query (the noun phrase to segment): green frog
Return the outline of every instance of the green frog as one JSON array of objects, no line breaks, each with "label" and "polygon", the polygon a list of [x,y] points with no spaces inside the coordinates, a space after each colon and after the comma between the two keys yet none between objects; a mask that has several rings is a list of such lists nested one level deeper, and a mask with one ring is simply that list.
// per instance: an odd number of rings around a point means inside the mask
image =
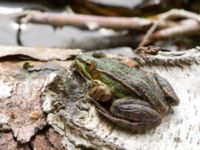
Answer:
[{"label": "green frog", "polygon": [[179,104],[179,99],[170,84],[167,80],[156,73],[143,70],[141,68],[131,67],[105,55],[104,53],[91,53],[89,54],[83,54],[76,57],[75,61],[75,65],[78,71],[86,80],[89,85],[88,94],[91,99],[95,104],[97,109],[102,115],[120,126],[130,129],[134,131],[145,131],[154,128],[160,124],[162,118],[168,111],[171,106],[175,106]]}]

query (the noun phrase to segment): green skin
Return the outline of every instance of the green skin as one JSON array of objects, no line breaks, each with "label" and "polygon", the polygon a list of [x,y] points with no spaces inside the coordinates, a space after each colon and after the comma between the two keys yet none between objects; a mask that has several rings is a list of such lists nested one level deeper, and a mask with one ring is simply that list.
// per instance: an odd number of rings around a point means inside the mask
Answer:
[{"label": "green skin", "polygon": [[119,61],[109,58],[105,57],[101,57],[90,54],[84,54],[77,57],[75,61],[76,66],[78,71],[89,81],[95,85],[89,92],[92,99],[97,102],[102,101],[100,103],[110,101],[111,105],[108,113],[99,105],[99,109],[102,114],[112,121],[116,123],[121,126],[130,128],[134,130],[142,130],[150,129],[159,125],[164,114],[168,112],[170,106],[175,106],[179,104],[179,100],[171,86],[167,80],[155,73],[144,71],[137,68],[133,68],[119,62]]}]

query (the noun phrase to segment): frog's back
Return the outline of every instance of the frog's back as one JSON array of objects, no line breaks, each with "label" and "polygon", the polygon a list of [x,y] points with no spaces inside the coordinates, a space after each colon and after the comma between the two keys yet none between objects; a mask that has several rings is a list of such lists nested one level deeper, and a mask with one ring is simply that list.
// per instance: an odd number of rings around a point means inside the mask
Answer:
[{"label": "frog's back", "polygon": [[154,84],[155,84],[153,80],[152,82],[153,74],[154,73],[147,72],[137,68],[130,67],[126,65],[119,62],[119,61],[107,58],[102,58],[100,62],[98,64],[97,69],[101,70],[102,71],[106,72],[111,76],[124,83],[131,86],[139,88],[141,86],[143,86],[151,88],[155,86]]},{"label": "frog's back", "polygon": [[106,58],[102,58],[101,63],[98,63],[97,69],[103,70],[104,71],[111,77],[117,81],[121,82],[124,86],[127,86],[133,88],[141,94],[140,96],[152,101],[149,102],[153,104],[151,105],[155,105],[159,103],[159,105],[163,105],[163,108],[166,103],[164,100],[164,97],[162,92],[154,77],[154,73],[148,72],[137,68],[133,68],[119,62],[119,61],[111,59]]}]

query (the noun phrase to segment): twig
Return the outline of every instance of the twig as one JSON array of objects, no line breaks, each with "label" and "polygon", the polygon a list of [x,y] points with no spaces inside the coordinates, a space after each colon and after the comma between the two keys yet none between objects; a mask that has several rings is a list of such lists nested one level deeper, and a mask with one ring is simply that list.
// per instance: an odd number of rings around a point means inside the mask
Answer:
[{"label": "twig", "polygon": [[95,29],[98,28],[103,28],[122,29],[141,30],[146,30],[153,22],[152,20],[148,19],[139,18],[135,17],[133,18],[119,17],[108,17],[98,16],[82,15],[74,14],[54,13],[31,13],[27,12],[27,15],[24,19],[23,17],[23,22],[28,22],[42,24],[47,24],[55,26],[60,26],[71,25],[81,27],[87,27]]},{"label": "twig", "polygon": [[10,20],[18,18],[20,18],[27,15],[27,13],[25,12],[15,12],[13,13],[7,13],[9,14],[0,13],[0,21]]},{"label": "twig", "polygon": [[174,27],[169,28],[160,30],[153,33],[152,38],[151,36],[151,41],[158,39],[162,39],[166,38],[173,37],[180,35],[186,35],[199,34],[200,32],[200,25],[197,21],[189,19],[188,19],[186,20],[185,20],[180,24]]},{"label": "twig", "polygon": [[[79,27],[84,28],[86,27],[92,29],[104,28],[108,28],[121,30],[128,29],[126,30],[143,31],[147,31],[140,42],[139,47],[141,47],[153,41],[158,39],[165,38],[182,34],[183,35],[187,35],[190,33],[194,33],[194,31],[199,31],[200,15],[188,11],[176,9],[174,9],[169,11],[162,14],[156,15],[157,19],[141,18],[134,17],[130,18],[126,17],[106,17],[100,16],[80,15],[76,14],[54,13],[45,13],[47,12],[42,13],[37,11],[25,11],[17,15],[21,17],[21,23],[29,23],[46,24],[51,25],[56,27],[61,26],[70,25]],[[192,23],[192,28],[186,27],[186,25],[180,25],[180,23],[174,20],[172,20],[176,18],[188,18],[196,21],[196,24]],[[8,18],[9,18],[14,15],[9,15]],[[20,37],[20,33],[19,31],[18,37]]]},{"label": "twig", "polygon": [[[191,33],[194,33],[195,31],[199,31],[200,27],[200,15],[184,10],[180,9],[174,9],[159,15],[158,16],[158,20],[156,20],[152,26],[149,29],[143,38],[138,47],[142,47],[147,44],[147,43],[156,39],[164,38],[173,36],[178,35],[183,35]],[[163,29],[154,33],[154,34],[152,33],[156,30],[161,23],[162,22],[166,22],[166,21],[171,19],[178,18],[178,17],[187,18],[195,20],[195,24],[194,22],[190,22],[192,23],[192,29],[190,25],[188,28],[188,25],[181,25],[183,26],[178,25],[174,27],[172,27],[168,29]],[[153,37],[152,35],[153,34]]]},{"label": "twig", "polygon": [[199,22],[200,22],[200,15],[192,12],[181,9],[173,9],[171,10],[166,12],[158,16],[160,18],[162,18],[166,20],[167,19],[171,19],[180,17],[182,18],[186,18],[195,20]]},{"label": "twig", "polygon": [[161,20],[157,20],[159,21],[155,21],[154,23],[147,32],[142,40],[139,44],[138,48],[143,47],[147,42],[152,34],[160,24],[161,22]]}]

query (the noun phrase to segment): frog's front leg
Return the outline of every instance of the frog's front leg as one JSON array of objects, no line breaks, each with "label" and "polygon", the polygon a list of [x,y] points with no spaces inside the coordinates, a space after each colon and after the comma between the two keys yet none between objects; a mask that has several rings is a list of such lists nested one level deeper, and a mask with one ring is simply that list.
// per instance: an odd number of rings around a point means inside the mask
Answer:
[{"label": "frog's front leg", "polygon": [[132,122],[139,123],[141,127],[141,129],[146,126],[150,125],[155,127],[155,126],[159,125],[161,121],[161,117],[162,117],[157,111],[152,108],[150,104],[144,101],[138,99],[128,98],[130,97],[122,99],[115,100],[112,104],[110,108],[110,112],[114,115],[112,116],[118,117],[123,119],[128,120]]},{"label": "frog's front leg", "polygon": [[92,99],[96,101],[107,102],[111,100],[113,96],[113,94],[109,87],[107,85],[98,80],[93,80],[90,84],[90,88],[88,92],[88,94]]}]

